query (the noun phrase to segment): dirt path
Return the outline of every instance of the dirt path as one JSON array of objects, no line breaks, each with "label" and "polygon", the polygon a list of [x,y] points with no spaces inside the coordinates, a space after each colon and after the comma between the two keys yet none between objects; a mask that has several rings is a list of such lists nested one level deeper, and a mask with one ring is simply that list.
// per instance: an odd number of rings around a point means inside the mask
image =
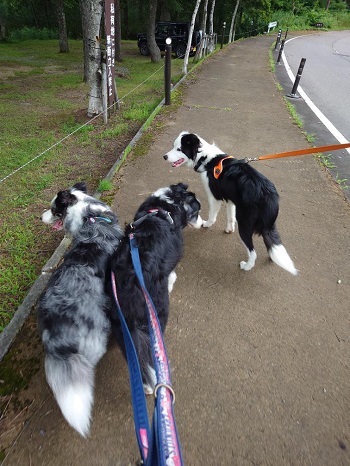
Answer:
[{"label": "dirt path", "polygon": [[[283,241],[301,274],[295,278],[268,261],[262,240],[256,237],[257,263],[251,272],[239,270],[239,261],[245,258],[245,251],[236,232],[232,235],[224,235],[225,213],[223,209],[216,224],[209,230],[185,230],[185,255],[177,270],[178,278],[171,296],[170,319],[166,334],[166,342],[173,373],[173,381],[177,399],[175,410],[185,465],[350,465],[350,401],[349,378],[350,342],[349,302],[350,290],[350,206],[330,179],[311,156],[259,163],[257,167],[277,185],[281,199],[278,226]],[[186,168],[173,169],[161,158],[182,129],[196,132],[209,141],[214,140],[223,149],[238,158],[307,147],[306,139],[292,121],[269,69],[268,50],[274,38],[264,36],[243,41],[226,48],[207,61],[185,92],[183,104],[159,133],[147,154],[126,163],[114,182],[120,188],[113,204],[122,221],[130,221],[138,205],[153,190],[177,181],[187,182],[202,200],[204,219],[208,211],[206,197],[197,174]],[[28,391],[22,395],[32,403],[28,411],[31,416],[16,444],[9,452],[3,465],[133,465],[139,457],[134,433],[127,368],[119,350],[113,344],[97,370],[96,397],[91,437],[84,441],[64,421],[40,371],[33,378]]]}]

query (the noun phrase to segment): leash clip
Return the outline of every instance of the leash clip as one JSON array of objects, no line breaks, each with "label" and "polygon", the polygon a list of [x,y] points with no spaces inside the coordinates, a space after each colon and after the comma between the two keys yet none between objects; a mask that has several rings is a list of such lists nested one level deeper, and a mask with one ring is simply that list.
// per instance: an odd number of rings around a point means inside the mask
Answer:
[{"label": "leash clip", "polygon": [[251,158],[247,157],[244,159],[246,163],[249,163],[254,161],[258,161],[260,159],[257,157]]},{"label": "leash clip", "polygon": [[172,403],[174,406],[175,402],[175,393],[172,387],[169,385],[165,383],[160,383],[156,385],[154,389],[154,397],[157,398],[157,392],[159,388],[163,387],[169,390],[172,396]]}]

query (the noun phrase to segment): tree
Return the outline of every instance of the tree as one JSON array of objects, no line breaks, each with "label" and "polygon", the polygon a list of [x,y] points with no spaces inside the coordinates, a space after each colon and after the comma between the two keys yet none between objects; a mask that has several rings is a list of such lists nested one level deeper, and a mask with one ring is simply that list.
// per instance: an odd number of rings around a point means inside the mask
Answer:
[{"label": "tree", "polygon": [[84,51],[84,80],[90,85],[89,102],[87,115],[91,117],[103,111],[102,92],[102,78],[101,71],[102,67],[101,60],[101,51],[100,30],[103,7],[103,2],[100,0],[80,0],[80,4],[82,20]]},{"label": "tree", "polygon": [[214,49],[214,37],[213,39],[214,33],[214,13],[216,0],[212,0],[212,1],[209,18],[209,31],[210,39],[209,46],[209,50],[211,53]]},{"label": "tree", "polygon": [[207,16],[207,12],[208,4],[209,0],[205,0],[203,6],[201,22],[200,29],[202,32],[202,36],[199,48],[197,50],[196,55],[196,59],[202,57],[204,48],[205,48],[206,42],[206,30]]},{"label": "tree", "polygon": [[56,0],[56,9],[58,25],[59,33],[59,52],[62,53],[68,53],[69,49],[67,33],[65,14],[64,7],[64,0]]},{"label": "tree", "polygon": [[232,16],[230,28],[229,35],[228,43],[232,42],[234,40],[234,36],[233,32],[236,16],[240,1],[241,0],[236,0],[236,3],[234,11]]},{"label": "tree", "polygon": [[161,55],[160,50],[156,43],[155,36],[155,28],[157,8],[157,0],[150,0],[149,5],[149,18],[147,30],[147,42],[150,53],[151,59],[152,62],[157,63],[161,60]]},{"label": "tree", "polygon": [[184,60],[183,69],[183,73],[187,75],[188,64],[188,60],[191,46],[192,42],[192,38],[194,29],[195,22],[197,14],[201,1],[202,0],[196,0],[196,4],[192,15],[192,18],[190,26],[189,33],[188,41],[185,55]]}]

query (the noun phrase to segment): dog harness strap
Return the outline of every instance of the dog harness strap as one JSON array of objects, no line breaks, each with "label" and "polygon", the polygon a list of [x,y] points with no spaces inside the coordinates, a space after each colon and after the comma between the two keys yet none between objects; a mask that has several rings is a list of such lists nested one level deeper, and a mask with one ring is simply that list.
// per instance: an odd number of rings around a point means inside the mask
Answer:
[{"label": "dog harness strap", "polygon": [[183,465],[182,455],[177,432],[173,407],[173,396],[174,392],[171,386],[171,381],[169,365],[165,346],[156,310],[153,302],[147,290],[144,282],[136,238],[132,233],[129,236],[133,266],[143,292],[147,306],[152,353],[157,378],[156,397],[155,399],[156,407],[154,414],[154,423],[157,427],[155,432],[158,454],[158,458],[160,466],[166,466],[170,460],[172,465],[179,466]]},{"label": "dog harness strap", "polygon": [[223,168],[223,161],[227,159],[234,159],[234,157],[230,156],[226,156],[222,158],[214,168],[213,174],[215,179],[218,179],[220,176],[222,172]]},{"label": "dog harness strap", "polygon": [[151,437],[146,400],[143,387],[143,383],[138,359],[136,351],[130,332],[120,307],[117,294],[116,281],[115,275],[112,270],[111,275],[113,294],[117,308],[118,314],[122,329],[127,358],[130,377],[130,383],[136,435],[142,460],[146,464],[151,441]]},{"label": "dog harness strap", "polygon": [[163,219],[167,220],[171,225],[174,223],[172,218],[169,212],[164,210],[164,209],[159,208],[155,209],[152,209],[148,211],[148,213],[138,219],[130,224],[130,227],[133,229],[138,226],[146,220],[154,216],[158,216]]}]

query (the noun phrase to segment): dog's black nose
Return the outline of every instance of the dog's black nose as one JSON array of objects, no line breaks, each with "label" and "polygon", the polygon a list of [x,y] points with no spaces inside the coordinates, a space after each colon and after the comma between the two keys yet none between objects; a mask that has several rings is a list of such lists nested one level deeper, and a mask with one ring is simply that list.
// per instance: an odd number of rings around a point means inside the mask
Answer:
[{"label": "dog's black nose", "polygon": [[168,155],[164,155],[163,157],[165,161],[166,160],[168,159]]}]

